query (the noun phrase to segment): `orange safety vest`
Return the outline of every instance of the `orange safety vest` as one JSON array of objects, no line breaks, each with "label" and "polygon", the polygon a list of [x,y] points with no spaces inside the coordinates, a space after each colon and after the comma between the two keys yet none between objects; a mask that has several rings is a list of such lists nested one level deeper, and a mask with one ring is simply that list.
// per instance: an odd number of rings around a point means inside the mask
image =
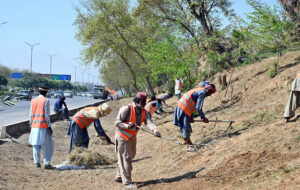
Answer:
[{"label": "orange safety vest", "polygon": [[[136,142],[136,136],[140,128],[141,127],[137,127],[134,129],[127,129],[117,128],[117,134],[123,138],[124,139],[128,141],[129,139],[133,137],[133,138]],[[124,123],[129,124],[131,122],[137,124],[136,119],[136,115],[135,110],[133,105],[132,103],[130,107],[131,109],[131,113],[130,118],[128,122],[124,122]],[[146,117],[146,113],[144,108],[142,111],[142,118],[139,126],[141,126],[144,121]]]},{"label": "orange safety vest", "polygon": [[111,90],[113,91],[111,91],[113,95],[114,95],[116,99],[118,98],[117,93],[116,95],[115,91]]},{"label": "orange safety vest", "polygon": [[157,104],[156,106],[152,106],[152,103],[156,101],[153,101],[149,103],[145,106],[145,110],[147,110],[151,116],[157,109]]},{"label": "orange safety vest", "polygon": [[34,98],[31,102],[32,116],[32,123],[31,127],[34,128],[48,128],[48,124],[46,123],[44,107],[46,100],[46,98],[44,97],[36,97],[38,98]]},{"label": "orange safety vest", "polygon": [[197,88],[193,89],[185,93],[180,99],[177,104],[177,106],[181,108],[189,117],[193,114],[196,108],[196,102],[193,101],[191,95],[192,97],[192,94],[196,92],[205,89],[203,88]]},{"label": "orange safety vest", "polygon": [[165,101],[168,97],[168,95],[164,94],[161,95],[157,98],[160,99],[163,101]]},{"label": "orange safety vest", "polygon": [[182,90],[183,88],[183,84],[182,80],[179,80],[178,83],[178,90]]},{"label": "orange safety vest", "polygon": [[84,129],[82,128],[86,127],[88,128],[91,123],[94,122],[94,119],[89,118],[84,114],[86,110],[87,111],[94,109],[98,109],[100,111],[98,108],[99,107],[87,107],[82,109],[73,116],[73,120],[78,124],[81,129]]}]

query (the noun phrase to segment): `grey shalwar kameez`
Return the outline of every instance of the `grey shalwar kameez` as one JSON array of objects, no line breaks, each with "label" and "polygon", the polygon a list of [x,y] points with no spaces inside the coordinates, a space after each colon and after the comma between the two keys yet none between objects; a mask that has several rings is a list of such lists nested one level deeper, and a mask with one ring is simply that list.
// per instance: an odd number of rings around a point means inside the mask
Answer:
[{"label": "grey shalwar kameez", "polygon": [[[133,138],[133,137],[128,140],[123,139],[117,132],[115,135],[116,147],[116,151],[118,159],[117,167],[117,171],[116,178],[122,179],[122,183],[125,185],[132,183],[131,175],[132,167],[132,161],[136,154],[136,142]],[[128,129],[128,124],[124,123],[130,121],[131,110],[130,105],[126,105],[126,106],[121,107],[118,114],[116,122],[116,127],[119,128]],[[148,113],[146,111],[146,117],[144,121],[148,128],[155,133],[157,130],[157,128],[152,121]],[[136,114],[136,125],[140,125],[142,117],[142,111],[136,107],[137,106],[133,103]]]},{"label": "grey shalwar kameez", "polygon": [[292,86],[292,88],[290,94],[289,99],[286,106],[284,114],[285,119],[286,118],[290,118],[295,116],[295,111],[299,106],[300,108],[300,77],[298,77],[293,81]]}]

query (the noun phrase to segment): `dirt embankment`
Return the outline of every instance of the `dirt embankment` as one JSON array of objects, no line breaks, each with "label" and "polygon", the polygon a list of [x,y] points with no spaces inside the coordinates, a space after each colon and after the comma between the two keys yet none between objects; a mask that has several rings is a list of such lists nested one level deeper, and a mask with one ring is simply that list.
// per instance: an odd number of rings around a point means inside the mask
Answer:
[{"label": "dirt embankment", "polygon": [[[232,101],[230,101],[230,89],[224,99],[225,90],[218,89],[217,93],[205,100],[203,109],[209,119],[230,119],[236,121],[230,129],[227,123],[193,123],[192,141],[208,144],[199,153],[189,153],[185,151],[185,147],[168,140],[156,138],[145,131],[141,131],[138,136],[137,154],[133,166],[132,178],[138,185],[140,189],[261,189],[300,189],[300,139],[299,110],[292,122],[286,124],[282,122],[284,109],[296,71],[300,70],[300,52],[291,52],[284,55],[280,61],[279,73],[271,80],[267,75],[267,71],[274,58],[269,58],[254,64],[236,68],[233,74],[233,91]],[[101,166],[96,166],[90,169],[66,171],[50,171],[33,168],[32,148],[10,142],[0,141],[0,189],[124,189],[121,184],[113,182],[116,168],[114,148],[112,145],[104,145],[99,138],[95,136],[95,129],[90,126],[89,131],[91,140],[89,149],[98,152],[114,161],[111,165]],[[60,164],[68,158],[69,139],[65,137],[67,130],[68,122],[57,122],[53,124],[55,149],[52,165]],[[154,119],[163,136],[182,142],[178,128],[172,124],[173,114],[167,114],[162,118],[156,115]],[[118,110],[122,105],[130,103],[133,99],[123,99],[109,102],[113,109],[112,113],[100,121],[110,137],[114,139],[114,123]],[[29,134],[25,134],[17,139],[25,144],[28,140]],[[166,101],[170,105],[175,106],[177,101],[175,97]],[[219,74],[229,74],[231,72],[224,72]],[[211,82],[216,83],[216,79]]]}]

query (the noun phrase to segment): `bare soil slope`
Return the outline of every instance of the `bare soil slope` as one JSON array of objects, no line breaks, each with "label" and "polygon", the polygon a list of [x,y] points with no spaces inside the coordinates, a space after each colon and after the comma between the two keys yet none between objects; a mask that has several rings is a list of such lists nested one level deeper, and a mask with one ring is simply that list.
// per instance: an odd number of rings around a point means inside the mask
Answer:
[{"label": "bare soil slope", "polygon": [[[283,124],[283,114],[293,79],[296,73],[300,68],[300,52],[291,52],[284,55],[280,60],[279,73],[272,79],[267,76],[268,67],[272,65],[273,57],[254,64],[236,68],[233,74],[233,86],[232,101],[230,101],[230,89],[228,89],[227,95],[224,99],[225,90],[218,89],[217,93],[205,99],[204,110],[208,119],[229,119],[237,121],[229,129],[227,123],[193,123],[192,141],[209,145],[202,148],[200,152],[193,153],[187,152],[185,146],[177,144],[169,140],[156,138],[145,131],[141,131],[138,136],[137,155],[133,164],[133,179],[138,185],[140,189],[257,189],[300,189],[300,141],[299,110],[291,123]],[[60,171],[50,171],[33,168],[32,148],[7,141],[0,141],[0,189],[123,189],[123,185],[113,182],[117,163],[105,166],[96,166],[92,169]],[[59,164],[66,160],[68,156],[69,139],[65,137],[67,130],[68,122],[57,122],[53,124],[54,132],[55,151],[52,163],[54,165]],[[163,117],[154,116],[155,122],[164,137],[183,142],[177,127],[172,124],[173,116],[170,112]],[[131,98],[108,102],[114,108],[112,113],[100,121],[110,137],[114,139],[114,122],[120,106],[132,102]],[[90,126],[89,131],[91,140],[89,149],[97,151],[115,161],[114,147],[110,145],[104,145],[99,138],[95,136],[95,129]],[[29,134],[25,134],[17,139],[23,143],[27,143]],[[177,101],[175,97],[166,102],[174,107]],[[220,74],[226,74],[230,75],[229,71]]]}]

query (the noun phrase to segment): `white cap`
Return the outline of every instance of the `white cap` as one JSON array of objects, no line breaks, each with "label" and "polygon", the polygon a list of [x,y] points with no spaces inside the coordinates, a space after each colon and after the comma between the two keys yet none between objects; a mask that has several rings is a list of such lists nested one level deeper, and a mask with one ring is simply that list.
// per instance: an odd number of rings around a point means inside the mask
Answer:
[{"label": "white cap", "polygon": [[100,109],[102,117],[103,116],[110,114],[112,111],[111,107],[106,103],[104,103],[101,105],[97,107]]}]

